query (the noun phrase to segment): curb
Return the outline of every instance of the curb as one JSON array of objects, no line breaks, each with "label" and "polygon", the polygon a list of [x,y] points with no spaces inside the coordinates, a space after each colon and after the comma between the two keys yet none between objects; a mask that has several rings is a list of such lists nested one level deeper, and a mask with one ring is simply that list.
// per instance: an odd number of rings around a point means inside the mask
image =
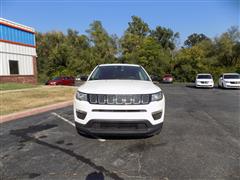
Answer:
[{"label": "curb", "polygon": [[22,118],[38,114],[46,112],[57,109],[69,106],[73,104],[73,101],[66,101],[64,102],[58,103],[41,107],[35,108],[28,110],[14,113],[7,115],[0,116],[0,124],[6,122]]}]

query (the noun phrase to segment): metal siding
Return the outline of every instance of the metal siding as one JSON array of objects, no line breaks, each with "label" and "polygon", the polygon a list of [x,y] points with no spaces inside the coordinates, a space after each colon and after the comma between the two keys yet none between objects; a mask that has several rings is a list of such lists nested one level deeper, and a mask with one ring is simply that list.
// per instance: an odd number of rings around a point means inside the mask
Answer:
[{"label": "metal siding", "polygon": [[0,75],[10,75],[9,64],[9,60],[17,60],[19,65],[19,75],[33,75],[33,58],[32,56],[20,55],[16,54],[12,54],[0,53],[0,62],[1,66],[0,71]]},{"label": "metal siding", "polygon": [[2,42],[0,42],[0,52],[8,53],[19,54],[32,56],[36,56],[36,49],[32,47],[30,47],[18,45]]},{"label": "metal siding", "polygon": [[9,71],[8,62],[6,61],[7,55],[8,54],[0,53],[1,57],[0,55],[1,59],[0,60],[2,62],[0,63],[2,67],[1,68],[0,76],[1,75],[9,75]]},{"label": "metal siding", "polygon": [[13,26],[18,29],[19,28],[20,28],[26,31],[35,32],[34,28],[32,28],[28,26],[23,25],[9,20],[2,18],[0,18],[0,23],[3,24]]},{"label": "metal siding", "polygon": [[22,43],[24,44],[31,45],[35,46],[35,34],[18,29],[14,28],[4,25],[0,24],[0,39],[4,40],[8,40],[13,42]]}]

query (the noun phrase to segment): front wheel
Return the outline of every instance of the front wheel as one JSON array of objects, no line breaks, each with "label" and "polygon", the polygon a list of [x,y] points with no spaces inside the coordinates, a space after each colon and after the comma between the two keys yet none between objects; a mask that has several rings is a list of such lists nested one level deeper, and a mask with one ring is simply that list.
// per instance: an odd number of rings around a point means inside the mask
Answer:
[{"label": "front wheel", "polygon": [[222,87],[224,90],[225,87],[223,83],[222,82]]}]

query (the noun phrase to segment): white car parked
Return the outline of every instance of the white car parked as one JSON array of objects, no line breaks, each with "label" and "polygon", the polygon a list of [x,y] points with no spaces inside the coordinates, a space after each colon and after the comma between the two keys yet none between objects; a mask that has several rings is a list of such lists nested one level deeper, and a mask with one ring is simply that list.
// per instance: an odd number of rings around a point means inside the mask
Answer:
[{"label": "white car parked", "polygon": [[76,127],[79,133],[102,135],[151,135],[158,134],[161,130],[163,124],[165,111],[165,98],[163,93],[159,87],[154,84],[144,68],[138,65],[124,64],[103,64],[96,67],[90,75],[85,83],[78,88],[74,100],[74,116]]},{"label": "white car parked", "polygon": [[202,74],[197,74],[195,82],[195,86],[198,87],[202,87],[213,88],[214,86],[214,82],[211,74],[201,73]]},{"label": "white car parked", "polygon": [[240,74],[236,73],[225,73],[220,76],[219,81],[218,83],[219,87],[226,88],[240,88]]}]

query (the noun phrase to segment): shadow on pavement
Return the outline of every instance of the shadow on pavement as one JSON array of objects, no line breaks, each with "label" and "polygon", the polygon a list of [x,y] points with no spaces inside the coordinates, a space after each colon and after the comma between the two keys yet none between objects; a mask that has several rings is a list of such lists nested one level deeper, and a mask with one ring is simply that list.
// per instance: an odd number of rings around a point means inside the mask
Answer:
[{"label": "shadow on pavement", "polygon": [[104,176],[102,172],[93,172],[89,174],[86,178],[86,180],[104,180]]}]

